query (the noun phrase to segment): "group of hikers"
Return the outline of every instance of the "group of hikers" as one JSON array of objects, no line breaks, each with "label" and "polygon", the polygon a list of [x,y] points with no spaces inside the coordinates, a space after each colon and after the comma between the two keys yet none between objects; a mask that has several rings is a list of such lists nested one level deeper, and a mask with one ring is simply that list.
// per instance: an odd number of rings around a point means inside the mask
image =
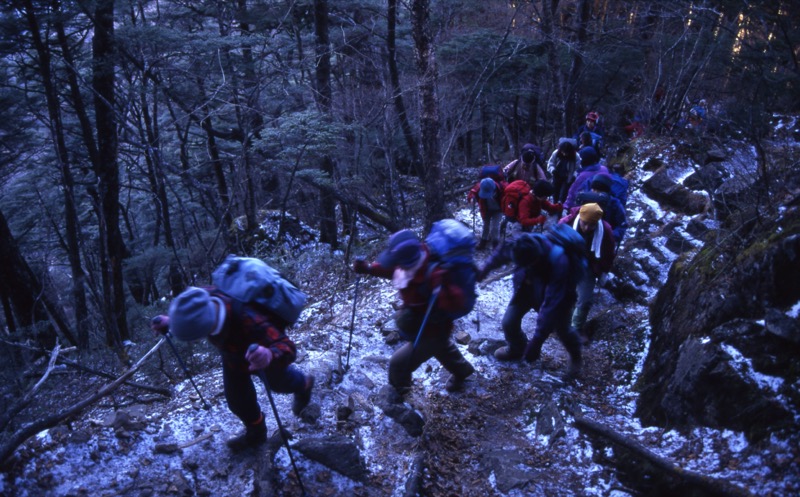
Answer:
[{"label": "group of hikers", "polygon": [[[520,157],[504,167],[483,166],[480,179],[467,196],[478,205],[483,225],[479,243],[471,229],[453,219],[436,222],[424,240],[407,228],[391,235],[384,249],[374,261],[356,260],[351,267],[355,273],[389,279],[403,303],[394,320],[405,343],[396,349],[388,364],[388,380],[400,400],[412,389],[412,373],[433,357],[451,374],[444,387],[449,392],[461,391],[475,370],[451,339],[455,321],[472,310],[476,297],[476,284],[502,265],[514,264],[513,293],[501,321],[506,344],[493,352],[498,361],[538,361],[546,338],[554,332],[570,354],[568,377],[578,376],[582,364],[583,328],[592,305],[595,285],[605,283],[627,226],[624,209],[628,187],[619,168],[608,169],[601,161],[602,132],[596,112],[590,112],[578,136],[561,139],[546,163],[541,149],[529,143],[522,147]],[[296,347],[285,331],[298,318],[306,296],[260,260],[231,257],[213,273],[210,287],[190,287],[172,301],[167,315],[157,316],[151,322],[152,331],[187,341],[206,338],[221,352],[224,394],[229,408],[243,423],[245,432],[227,442],[233,451],[262,445],[267,439],[265,418],[258,402],[252,375],[259,376],[269,391],[294,395],[292,410],[298,417],[310,401],[315,378],[294,366]],[[530,338],[522,329],[522,318],[532,310],[537,312],[536,325]],[[492,251],[480,268],[474,262],[474,250],[488,249],[491,244]],[[521,229],[513,236],[506,236],[507,226],[516,222]],[[550,215],[557,219],[547,223]]]}]

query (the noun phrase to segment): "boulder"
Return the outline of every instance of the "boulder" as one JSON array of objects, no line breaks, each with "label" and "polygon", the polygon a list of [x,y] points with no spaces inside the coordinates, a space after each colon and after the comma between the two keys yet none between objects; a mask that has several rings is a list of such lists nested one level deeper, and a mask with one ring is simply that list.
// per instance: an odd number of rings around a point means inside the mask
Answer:
[{"label": "boulder", "polygon": [[705,196],[695,193],[672,179],[666,167],[663,167],[658,170],[647,180],[642,184],[642,191],[651,198],[673,211],[691,215],[702,213],[707,210],[707,201]]}]

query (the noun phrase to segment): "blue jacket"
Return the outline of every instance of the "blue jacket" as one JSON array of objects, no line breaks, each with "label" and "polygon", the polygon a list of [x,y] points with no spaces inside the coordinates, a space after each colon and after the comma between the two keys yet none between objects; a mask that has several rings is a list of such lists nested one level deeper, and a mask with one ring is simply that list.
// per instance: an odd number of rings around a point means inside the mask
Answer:
[{"label": "blue jacket", "polygon": [[[547,254],[532,266],[516,266],[513,277],[513,286],[514,292],[510,304],[527,305],[537,311],[536,332],[552,331],[559,319],[569,318],[577,298],[578,273],[573,270],[569,258],[562,248],[545,239]],[[483,271],[487,272],[512,262],[512,250],[515,240],[507,240],[494,251],[487,261]]]}]

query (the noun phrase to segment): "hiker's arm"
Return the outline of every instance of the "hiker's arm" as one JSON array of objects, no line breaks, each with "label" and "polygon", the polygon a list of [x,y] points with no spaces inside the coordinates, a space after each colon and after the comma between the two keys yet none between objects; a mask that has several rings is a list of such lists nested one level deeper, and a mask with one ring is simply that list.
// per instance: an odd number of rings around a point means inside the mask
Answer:
[{"label": "hiker's arm", "polygon": [[563,205],[560,203],[555,204],[547,200],[543,201],[544,210],[552,214],[560,214],[563,210]]},{"label": "hiker's arm", "polygon": [[296,346],[283,332],[269,321],[268,317],[260,313],[244,313],[243,322],[245,332],[250,335],[246,341],[250,343],[256,343],[268,349],[272,356],[268,366],[272,367],[284,368],[296,360]]},{"label": "hiker's arm", "polygon": [[394,268],[387,268],[375,262],[369,263],[363,260],[356,260],[353,264],[353,271],[359,274],[363,274],[375,276],[387,279],[391,279],[394,272]]},{"label": "hiker's arm", "polygon": [[511,252],[513,244],[513,241],[507,240],[498,246],[486,262],[483,268],[478,271],[477,277],[478,281],[482,281],[491,271],[504,265],[512,261]]}]

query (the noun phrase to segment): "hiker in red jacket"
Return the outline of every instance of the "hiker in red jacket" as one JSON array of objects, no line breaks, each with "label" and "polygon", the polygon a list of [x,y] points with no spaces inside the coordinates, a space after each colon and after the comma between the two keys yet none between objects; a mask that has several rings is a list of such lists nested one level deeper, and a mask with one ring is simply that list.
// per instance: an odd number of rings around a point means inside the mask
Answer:
[{"label": "hiker in red jacket", "polygon": [[[238,451],[263,444],[267,439],[267,430],[264,415],[259,406],[252,376],[261,371],[271,390],[277,393],[294,393],[292,409],[296,416],[309,404],[314,383],[314,377],[301,371],[292,364],[296,358],[296,346],[286,335],[280,318],[267,312],[261,307],[247,303],[236,305],[235,300],[211,286],[200,288],[191,286],[172,301],[168,315],[158,316],[151,321],[151,330],[163,334],[170,333],[180,340],[189,341],[205,338],[220,351],[222,362],[222,375],[225,397],[230,410],[241,420],[245,427],[244,433],[226,441],[231,450]],[[257,348],[251,351],[250,344],[258,344]]]},{"label": "hiker in red jacket", "polygon": [[477,202],[483,226],[480,242],[477,248],[479,250],[485,249],[490,242],[493,249],[501,240],[500,233],[500,228],[503,217],[501,205],[501,201],[503,193],[504,184],[487,177],[475,184],[468,194],[467,200]]},{"label": "hiker in red jacket", "polygon": [[553,185],[549,181],[543,180],[538,180],[534,185],[533,190],[526,196],[522,200],[519,205],[517,216],[517,221],[523,226],[522,230],[528,232],[537,225],[541,231],[548,217],[547,213],[554,215],[560,215],[563,209],[562,204],[555,204],[549,201],[548,197],[552,195],[554,191]]},{"label": "hiker in red jacket", "polygon": [[402,336],[409,341],[395,351],[389,362],[389,382],[401,396],[410,391],[412,384],[412,373],[431,357],[436,358],[451,375],[444,388],[451,392],[461,390],[467,377],[474,373],[474,368],[462,355],[451,339],[454,324],[448,313],[460,309],[464,304],[466,297],[460,287],[448,281],[447,270],[437,265],[430,272],[430,250],[411,230],[406,229],[393,234],[389,239],[387,249],[379,255],[376,261],[371,263],[361,260],[354,261],[353,269],[356,273],[376,276],[391,280],[393,285],[398,291],[403,303],[402,307],[394,317]]}]

